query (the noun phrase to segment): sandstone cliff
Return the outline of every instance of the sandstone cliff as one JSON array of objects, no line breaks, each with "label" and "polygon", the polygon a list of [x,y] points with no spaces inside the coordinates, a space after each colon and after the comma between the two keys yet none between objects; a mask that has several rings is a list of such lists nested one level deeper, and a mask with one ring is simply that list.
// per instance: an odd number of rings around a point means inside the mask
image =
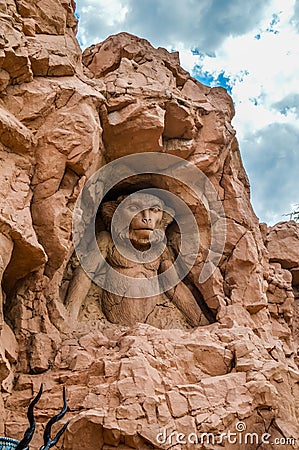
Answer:
[{"label": "sandstone cliff", "polygon": [[[299,225],[294,222],[281,223],[271,228],[259,223],[250,204],[249,183],[243,167],[231,120],[234,114],[233,102],[224,89],[203,86],[180,67],[178,54],[154,48],[146,41],[126,33],[113,36],[81,53],[75,37],[76,25],[73,0],[5,0],[1,2],[0,137],[0,234],[1,326],[0,371],[2,391],[0,402],[0,434],[20,439],[27,426],[25,408],[43,380],[47,393],[37,406],[37,431],[31,448],[39,449],[44,424],[61,406],[62,385],[66,386],[71,423],[59,447],[68,450],[182,448],[196,448],[195,444],[159,444],[156,437],[161,430],[188,434],[236,432],[240,423],[250,432],[271,434],[271,440],[291,437],[299,441],[299,373],[297,363],[299,268]],[[173,192],[192,210],[202,236],[201,251],[190,278],[214,320],[197,328],[186,326],[168,303],[166,314],[158,311],[150,322],[126,327],[108,323],[99,307],[99,287],[92,285],[76,321],[70,321],[65,303],[66,294],[77,264],[72,241],[72,212],[81,189],[95,171],[110,161],[139,152],[159,152],[180,157],[200,169],[213,185],[221,200],[226,215],[226,241],[218,266],[209,279],[199,284],[198,278],[211,237],[209,233],[211,222],[204,208],[182,184],[166,177],[140,176],[119,187],[124,194],[134,186],[153,187]],[[222,448],[233,449],[236,445],[226,442]],[[241,443],[238,448],[258,448]],[[282,448],[297,448],[291,442]],[[218,448],[208,443],[205,448]],[[264,448],[280,448],[271,444]]]}]

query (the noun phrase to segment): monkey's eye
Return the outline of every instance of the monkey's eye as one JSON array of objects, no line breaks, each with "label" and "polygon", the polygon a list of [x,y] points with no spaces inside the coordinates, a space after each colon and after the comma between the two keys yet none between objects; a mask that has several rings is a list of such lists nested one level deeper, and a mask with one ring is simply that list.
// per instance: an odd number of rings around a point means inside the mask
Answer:
[{"label": "monkey's eye", "polygon": [[134,212],[138,211],[139,209],[137,205],[132,204],[127,207],[129,211]]},{"label": "monkey's eye", "polygon": [[161,209],[158,205],[156,206],[154,206],[150,208],[151,211],[155,213],[157,213],[162,210]]}]

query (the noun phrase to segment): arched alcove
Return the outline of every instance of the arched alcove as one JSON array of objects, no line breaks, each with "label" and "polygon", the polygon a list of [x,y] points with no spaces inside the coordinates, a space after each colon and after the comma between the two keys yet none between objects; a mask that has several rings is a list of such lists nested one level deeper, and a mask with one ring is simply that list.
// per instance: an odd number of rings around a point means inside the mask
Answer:
[{"label": "arched alcove", "polygon": [[[191,296],[200,308],[202,318],[198,321],[198,325],[207,325],[216,321],[217,306],[210,307],[205,300],[205,286],[201,286],[199,282],[195,281],[204,263],[210,243],[210,231],[211,227],[209,214],[204,206],[188,186],[168,176],[157,174],[149,173],[128,177],[113,187],[104,197],[98,209],[96,220],[95,233],[98,238],[98,245],[102,231],[110,232],[101,214],[101,207],[108,202],[116,202],[133,194],[145,192],[152,192],[158,197],[170,208],[175,212],[173,222],[166,228],[167,246],[175,262],[181,250],[181,234],[189,225],[190,216],[183,217],[186,212],[182,208],[182,204],[186,206],[189,214],[195,217],[195,221],[199,234],[199,250],[195,257],[195,269],[187,272],[181,280],[183,287],[180,296],[182,300],[184,296]],[[160,328],[189,328],[190,324],[181,311],[177,309],[174,303],[167,298],[168,292],[162,294],[151,312],[146,318],[145,322]],[[102,288],[93,283],[81,307],[78,317],[79,321],[87,322],[106,321],[101,307]],[[74,254],[66,268],[60,291],[62,302],[67,298],[70,283],[78,266],[78,262]],[[211,290],[209,286],[208,295],[211,296]]]}]

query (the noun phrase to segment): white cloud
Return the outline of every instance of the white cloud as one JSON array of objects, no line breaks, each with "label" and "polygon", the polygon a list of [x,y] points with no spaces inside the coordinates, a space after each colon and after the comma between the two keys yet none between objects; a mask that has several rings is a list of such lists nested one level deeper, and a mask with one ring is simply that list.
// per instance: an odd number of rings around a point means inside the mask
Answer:
[{"label": "white cloud", "polygon": [[84,46],[94,44],[97,39],[104,40],[108,35],[123,31],[128,31],[150,40],[153,44],[162,46],[175,45],[179,42],[183,42],[190,47],[194,45],[210,51],[218,47],[225,38],[230,35],[236,36],[245,33],[252,28],[262,15],[264,10],[271,0],[251,0],[247,2],[243,0],[228,0],[224,3],[214,0],[161,0],[77,0],[77,11],[82,19],[79,25],[80,36]]},{"label": "white cloud", "polygon": [[83,48],[97,42],[101,41],[111,34],[115,34],[115,30],[122,26],[124,23],[128,12],[128,8],[124,2],[117,0],[79,0],[77,3],[77,13],[79,16],[79,40],[82,44]]},{"label": "white cloud", "polygon": [[295,119],[299,119],[299,93],[297,92],[292,92],[288,94],[284,98],[277,102],[273,103],[273,108],[274,108],[282,114],[288,117],[288,118],[293,117],[295,121]]},{"label": "white cloud", "polygon": [[[289,4],[289,9],[283,10],[274,8],[280,2],[274,1],[272,8],[268,8],[268,18],[262,21],[260,25],[247,34],[242,36],[227,38],[218,49],[216,57],[212,58],[207,56],[200,62],[204,70],[208,71],[216,78],[222,70],[232,82],[232,94],[236,108],[235,125],[239,133],[240,138],[250,129],[255,130],[277,121],[286,121],[277,110],[273,110],[272,104],[279,101],[298,89],[299,57],[299,35],[289,22],[292,16],[294,1],[286,0],[285,4]],[[267,31],[274,13],[278,15],[280,22],[276,24],[274,32]],[[260,34],[260,39],[255,38],[256,34]],[[291,116],[288,121],[292,121]]]},{"label": "white cloud", "polygon": [[246,150],[243,155],[245,164],[254,187],[252,190],[252,199],[254,203],[257,214],[262,220],[272,224],[278,221],[287,220],[283,215],[292,211],[294,204],[299,203],[298,194],[299,150],[299,129],[289,124],[274,123],[264,127],[257,131],[246,136],[243,141]]}]

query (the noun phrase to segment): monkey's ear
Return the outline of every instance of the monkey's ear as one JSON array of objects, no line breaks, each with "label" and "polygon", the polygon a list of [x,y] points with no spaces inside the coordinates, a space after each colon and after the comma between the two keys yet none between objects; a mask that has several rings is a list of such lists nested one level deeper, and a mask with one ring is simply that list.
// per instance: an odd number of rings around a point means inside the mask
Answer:
[{"label": "monkey's ear", "polygon": [[118,201],[111,201],[103,203],[100,207],[100,213],[105,226],[108,231],[110,231],[111,223],[113,215],[119,203]]},{"label": "monkey's ear", "polygon": [[167,213],[164,209],[163,213],[163,217],[161,221],[161,228],[165,230],[169,224],[173,221],[173,216],[175,215],[175,211],[173,209],[169,208],[167,208]]},{"label": "monkey's ear", "polygon": [[128,195],[122,195],[117,198],[117,203],[120,204],[124,199],[128,197]]}]

